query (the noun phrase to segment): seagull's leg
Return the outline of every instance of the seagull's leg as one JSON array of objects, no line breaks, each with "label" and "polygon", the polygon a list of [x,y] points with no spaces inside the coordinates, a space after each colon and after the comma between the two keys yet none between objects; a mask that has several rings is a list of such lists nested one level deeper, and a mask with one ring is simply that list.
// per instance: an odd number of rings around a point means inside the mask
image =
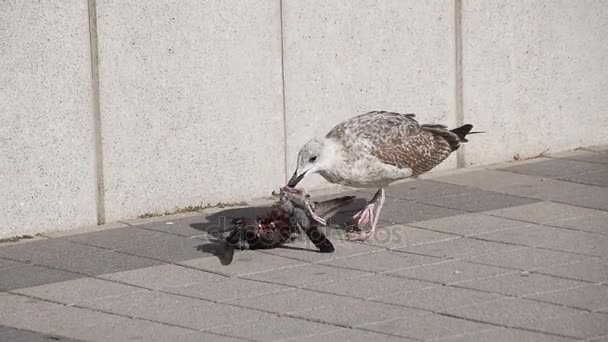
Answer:
[{"label": "seagull's leg", "polygon": [[365,241],[374,234],[375,230],[378,220],[380,212],[384,203],[385,197],[385,192],[384,188],[380,188],[369,202],[365,208],[363,209],[353,217],[356,220],[357,226],[368,223],[371,224],[370,230],[366,232],[362,231],[358,233],[353,233],[349,235],[349,240],[354,241]]}]

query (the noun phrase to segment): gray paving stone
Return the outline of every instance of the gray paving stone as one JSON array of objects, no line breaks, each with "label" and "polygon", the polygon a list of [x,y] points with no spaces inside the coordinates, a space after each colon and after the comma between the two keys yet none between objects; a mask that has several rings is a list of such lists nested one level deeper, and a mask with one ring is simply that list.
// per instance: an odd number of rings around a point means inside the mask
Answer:
[{"label": "gray paving stone", "polygon": [[340,305],[347,302],[356,300],[356,299],[332,294],[319,292],[306,289],[291,289],[289,290],[270,294],[266,294],[254,297],[233,300],[226,303],[283,314],[306,310],[315,308],[318,309],[332,305]]},{"label": "gray paving stone", "polygon": [[65,260],[82,258],[93,255],[106,252],[108,250],[57,239],[45,239],[16,245],[0,247],[0,257],[4,257],[10,259],[42,265],[60,265]]},{"label": "gray paving stone", "polygon": [[381,302],[399,305],[403,305],[409,307],[432,311],[437,311],[462,306],[468,306],[488,302],[505,298],[504,296],[497,294],[478,291],[448,286],[436,286],[407,292],[399,293],[381,297],[374,300]]},{"label": "gray paving stone", "polygon": [[598,145],[594,146],[589,146],[584,148],[584,150],[587,150],[597,152],[608,152],[608,145]]},{"label": "gray paving stone", "polygon": [[604,282],[608,281],[608,261],[604,259],[595,259],[587,258],[586,260],[579,263],[574,263],[563,265],[556,265],[540,268],[538,272],[546,274],[570,278],[584,280],[592,282]]},{"label": "gray paving stone", "polygon": [[551,158],[556,158],[587,162],[604,164],[608,164],[608,153],[601,153],[585,151],[579,151],[571,151],[553,154],[550,155]]},{"label": "gray paving stone", "polygon": [[68,271],[93,276],[109,273],[148,267],[164,263],[162,261],[154,260],[112,251],[107,251],[103,253],[99,253],[85,257],[68,259],[63,260],[51,265]]},{"label": "gray paving stone", "polygon": [[336,330],[336,326],[307,321],[299,319],[286,317],[277,317],[270,320],[266,320],[260,323],[238,324],[232,326],[213,329],[211,331],[255,341],[263,341],[278,340],[282,341],[289,337],[295,337],[301,335],[305,335],[313,333],[322,333]]},{"label": "gray paving stone", "polygon": [[514,207],[495,210],[486,212],[485,214],[513,219],[526,221],[538,224],[542,224],[554,222],[559,220],[577,218],[601,214],[602,211],[574,206],[565,204],[550,202],[539,202],[531,204]]},{"label": "gray paving stone", "polygon": [[445,338],[438,340],[444,342],[484,342],[488,341],[497,342],[519,342],[523,341],[538,342],[570,342],[575,340],[571,338],[561,337],[539,333],[515,329],[498,328],[498,329],[469,334],[459,335]]},{"label": "gray paving stone", "polygon": [[222,280],[213,282],[203,282],[177,287],[166,288],[164,291],[172,293],[221,302],[242,298],[285,291],[291,289],[290,287],[243,279],[235,278],[226,278]]},{"label": "gray paving stone", "polygon": [[412,224],[418,227],[420,227],[462,236],[469,236],[484,233],[519,227],[528,225],[528,223],[509,219],[474,213],[468,213],[468,214],[452,216],[444,218],[419,222]]},{"label": "gray paving stone", "polygon": [[589,185],[595,185],[599,186],[608,187],[608,166],[604,166],[604,168],[599,170],[588,172],[571,175],[560,177],[558,178],[561,180],[578,183]]},{"label": "gray paving stone", "polygon": [[[517,196],[547,200],[573,205],[604,210],[608,210],[608,189],[604,187],[592,186],[564,181],[557,180],[535,176],[519,175],[509,177],[515,179],[504,179],[508,172],[489,174],[485,174],[485,171],[480,171],[480,179],[476,186],[483,189]],[[478,180],[472,177],[472,173],[459,175],[460,179],[444,179],[450,182],[458,181],[475,183]]]},{"label": "gray paving stone", "polygon": [[54,283],[72,279],[81,278],[82,276],[78,274],[51,269],[44,267],[25,264],[19,264],[0,272],[0,290],[4,290],[6,291],[16,289],[36,286],[46,284]]},{"label": "gray paving stone", "polygon": [[114,324],[124,319],[124,318],[109,314],[85,309],[51,303],[14,295],[7,297],[0,297],[0,303],[2,303],[3,312],[0,316],[0,325],[35,331],[46,334],[59,335],[79,339],[88,339],[81,335],[83,331],[93,331],[95,327],[108,324]]},{"label": "gray paving stone", "polygon": [[513,244],[518,244],[533,247],[552,245],[556,240],[569,241],[574,241],[580,236],[585,233],[557,228],[533,224],[528,226],[475,235],[475,237],[480,239]]},{"label": "gray paving stone", "polygon": [[364,299],[369,299],[385,295],[399,292],[403,292],[435,286],[433,283],[407,279],[384,275],[367,275],[360,277],[334,281],[334,282],[311,286],[307,287],[307,289],[315,290]]},{"label": "gray paving stone", "polygon": [[551,303],[564,305],[594,311],[608,309],[608,286],[596,285],[592,285],[588,286],[583,286],[575,288],[528,296],[529,298]]},{"label": "gray paving stone", "polygon": [[56,335],[50,335],[28,330],[14,328],[12,327],[0,326],[0,342],[45,342],[52,341],[73,342],[77,342],[78,340]]},{"label": "gray paving stone", "polygon": [[176,325],[193,329],[204,329],[262,319],[267,319],[273,316],[258,311],[230,306],[154,291],[138,292],[116,297],[95,300],[85,303],[86,306],[98,310],[152,320]]},{"label": "gray paving stone", "polygon": [[386,223],[393,224],[405,224],[439,218],[456,215],[465,213],[463,211],[435,206],[396,198],[387,198],[380,214],[379,220]]},{"label": "gray paving stone", "polygon": [[480,256],[464,259],[466,261],[502,267],[512,268],[522,270],[532,270],[553,265],[560,265],[577,262],[585,260],[589,260],[589,257],[570,253],[534,248],[524,248],[504,253]]},{"label": "gray paving stone", "polygon": [[163,290],[169,288],[182,286],[204,282],[215,282],[227,279],[226,277],[219,275],[190,268],[177,265],[166,264],[162,264],[149,267],[105,274],[100,275],[99,277],[115,281],[157,290]]},{"label": "gray paving stone", "polygon": [[502,253],[522,248],[521,246],[511,245],[496,242],[475,240],[476,239],[462,238],[457,239],[403,248],[398,249],[398,250],[412,253],[445,258],[463,258],[476,256]]},{"label": "gray paving stone", "polygon": [[569,231],[571,234],[566,234],[560,233],[560,235],[550,239],[547,239],[547,243],[542,245],[545,247],[557,250],[576,253],[580,253],[593,256],[608,257],[608,236],[583,232],[573,231]]},{"label": "gray paving stone", "polygon": [[305,237],[296,241],[295,243],[290,244],[277,248],[265,250],[264,253],[280,256],[284,256],[308,262],[314,263],[357,255],[361,255],[379,251],[382,249],[364,244],[351,242],[336,238],[336,229],[328,229],[329,233],[327,235],[335,248],[335,253],[319,253],[314,245]]},{"label": "gray paving stone", "polygon": [[370,274],[367,272],[333,267],[315,264],[309,264],[304,266],[292,267],[244,276],[249,279],[262,281],[298,287],[326,283],[342,279],[348,279]]},{"label": "gray paving stone", "polygon": [[443,312],[453,316],[510,327],[532,328],[539,322],[556,317],[570,316],[583,313],[582,311],[561,306],[523,299],[515,298],[506,299],[470,306],[466,306],[448,309]]},{"label": "gray paving stone", "polygon": [[323,262],[322,264],[359,270],[373,272],[379,272],[394,271],[414,266],[440,262],[442,259],[434,257],[430,257],[412,254],[388,251],[382,251],[376,253],[345,258],[331,260]]},{"label": "gray paving stone", "polygon": [[172,216],[168,216],[160,220],[157,218],[153,221],[133,225],[137,228],[150,230],[188,237],[194,237],[203,239],[207,237],[207,230],[216,231],[227,228],[231,220],[227,219],[222,221],[216,220],[209,222],[207,215],[195,212],[184,215]]},{"label": "gray paving stone", "polygon": [[473,289],[515,296],[521,296],[530,295],[563,289],[573,288],[578,286],[582,286],[586,284],[578,281],[564,279],[548,276],[532,273],[533,274],[521,273],[514,274],[509,274],[459,282],[457,286]]},{"label": "gray paving stone", "polygon": [[537,202],[539,200],[505,194],[503,193],[474,189],[473,191],[465,193],[445,196],[424,200],[423,203],[469,212],[478,212],[516,206],[533,203]]},{"label": "gray paving stone", "polygon": [[71,305],[78,305],[92,300],[123,295],[136,292],[146,291],[137,287],[91,278],[80,278],[66,281],[14,290],[14,292],[48,300]]},{"label": "gray paving stone", "polygon": [[582,184],[565,182],[561,182],[558,184],[553,184],[550,188],[540,189],[540,191],[544,191],[546,198],[553,201],[572,205],[608,211],[608,188],[606,187],[593,186]]},{"label": "gray paving stone", "polygon": [[75,335],[87,341],[97,341],[101,342],[110,341],[156,341],[160,342],[169,341],[183,341],[187,342],[204,341],[235,342],[240,340],[233,338],[225,337],[164,324],[135,319],[121,318],[119,321],[110,323],[103,322],[91,328],[73,330]]},{"label": "gray paving stone", "polygon": [[415,341],[410,339],[373,332],[356,329],[351,329],[341,328],[341,329],[332,331],[328,333],[315,335],[311,335],[300,337],[293,339],[289,339],[290,342],[305,342],[328,341],[338,341],[361,342],[377,341],[384,342],[394,342]]},{"label": "gray paving stone", "polygon": [[144,246],[157,240],[162,241],[171,237],[173,235],[144,229],[140,229],[130,226],[125,227],[82,234],[66,236],[62,239],[83,244],[109,249],[122,249],[137,246]]},{"label": "gray paving stone", "polygon": [[434,180],[443,183],[466,186],[477,188],[484,190],[508,193],[504,189],[515,188],[520,188],[533,187],[544,182],[542,177],[519,174],[492,169],[490,170],[481,170],[469,171],[441,176]]},{"label": "gray paving stone", "polygon": [[595,338],[590,339],[589,341],[594,342],[608,342],[608,335],[604,335],[606,336],[603,336]]},{"label": "gray paving stone", "polygon": [[11,268],[19,266],[25,264],[21,262],[8,260],[4,259],[0,259],[0,269],[1,271],[5,271]]},{"label": "gray paving stone", "polygon": [[153,233],[160,236],[151,239],[144,244],[122,248],[116,250],[131,254],[149,258],[158,259],[163,261],[172,263],[204,257],[210,255],[209,251],[203,249],[202,246],[207,245],[208,242],[200,239],[190,238],[162,233]]},{"label": "gray paving stone", "polygon": [[491,266],[474,264],[461,261],[455,261],[451,260],[436,264],[410,268],[389,273],[398,276],[423,280],[445,284],[459,282],[467,280],[480,278],[504,274],[513,273],[513,270]]},{"label": "gray paving stone", "polygon": [[440,241],[454,239],[458,237],[456,235],[446,234],[429,230],[403,225],[392,225],[381,229],[377,229],[374,235],[364,242],[371,245],[389,249],[397,249],[402,247],[411,246]]},{"label": "gray paving stone", "polygon": [[598,233],[608,235],[608,212],[603,211],[599,212],[598,210],[598,214],[588,216],[571,218],[553,221],[546,223],[547,225],[585,231]]},{"label": "gray paving stone", "polygon": [[552,178],[556,178],[598,170],[605,168],[605,166],[597,163],[591,163],[569,159],[550,159],[533,163],[529,163],[521,165],[517,165],[500,169],[500,170],[504,171]]},{"label": "gray paving stone", "polygon": [[573,316],[555,318],[533,324],[530,326],[533,328],[540,331],[566,336],[583,339],[597,337],[608,334],[608,315],[591,313],[586,313]]},{"label": "gray paving stone", "polygon": [[[410,181],[393,184],[387,190],[387,196],[391,197],[395,197],[407,200],[419,201],[432,198],[436,198],[451,195],[469,192],[475,190],[472,187],[442,183],[430,180],[418,180],[416,181]],[[370,190],[370,192],[375,192],[374,190]]]},{"label": "gray paving stone", "polygon": [[293,313],[292,315],[303,318],[351,327],[356,327],[389,320],[405,317],[422,316],[430,314],[425,311],[396,306],[382,303],[367,301],[353,301],[345,303],[339,305],[329,306],[319,310],[315,309]]},{"label": "gray paving stone", "polygon": [[235,251],[234,258],[230,265],[222,265],[217,257],[213,256],[205,257],[179,262],[179,264],[198,269],[232,276],[243,275],[262,272],[275,269],[287,268],[305,264],[304,262],[288,258],[268,254],[256,251]]},{"label": "gray paving stone", "polygon": [[431,314],[423,317],[409,317],[391,321],[378,323],[364,326],[365,328],[376,331],[385,332],[405,337],[423,340],[435,339],[448,336],[470,332],[475,332],[495,329],[495,326],[436,314]]}]

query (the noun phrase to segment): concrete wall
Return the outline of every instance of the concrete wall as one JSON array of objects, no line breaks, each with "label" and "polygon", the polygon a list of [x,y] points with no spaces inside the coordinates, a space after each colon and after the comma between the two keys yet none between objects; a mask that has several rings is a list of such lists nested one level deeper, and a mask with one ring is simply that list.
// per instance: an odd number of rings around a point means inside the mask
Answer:
[{"label": "concrete wall", "polygon": [[284,137],[282,108],[281,33],[280,3],[276,1],[243,0],[181,1],[162,1],[146,2],[101,0],[97,2],[100,90],[105,196],[105,215],[108,222],[149,213],[160,213],[186,207],[269,195],[273,187],[284,183]]},{"label": "concrete wall", "polygon": [[483,164],[513,159],[515,155],[525,158],[535,156],[547,150],[554,152],[583,146],[608,143],[608,2],[600,0],[562,1],[525,0],[515,1],[481,0],[464,0],[462,10],[464,120],[492,133],[482,137],[476,135],[475,142],[466,146],[466,164]]},{"label": "concrete wall", "polygon": [[93,115],[91,110],[92,102],[88,17],[86,0],[66,0],[62,1],[0,1],[0,237],[35,233],[58,228],[67,229],[96,223],[96,206]]},{"label": "concrete wall", "polygon": [[[268,194],[292,173],[299,147],[312,136],[323,134],[341,120],[373,109],[415,113],[421,122],[453,125],[468,122],[489,133],[475,136],[459,156],[461,166],[511,160],[516,153],[523,158],[548,150],[555,151],[608,142],[608,59],[607,1],[388,0],[231,0],[134,2],[125,0],[15,1],[0,1],[0,237],[109,222],[191,206],[243,200]],[[303,181],[307,187],[328,186],[317,177]],[[456,168],[456,155],[438,168]]]}]

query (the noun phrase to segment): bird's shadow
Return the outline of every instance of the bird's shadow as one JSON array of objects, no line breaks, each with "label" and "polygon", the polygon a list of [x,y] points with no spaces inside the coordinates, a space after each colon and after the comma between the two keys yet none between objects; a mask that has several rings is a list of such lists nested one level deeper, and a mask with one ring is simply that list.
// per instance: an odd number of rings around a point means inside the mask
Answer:
[{"label": "bird's shadow", "polygon": [[[257,206],[237,208],[230,208],[211,214],[207,216],[207,222],[194,223],[190,224],[192,228],[205,233],[207,237],[208,242],[195,246],[198,251],[216,256],[224,266],[231,263],[233,251],[222,242],[227,233],[236,228],[231,221],[236,218],[255,218],[260,217],[268,213],[272,210],[271,205],[265,206]],[[334,229],[339,232],[346,232],[354,229],[352,223],[352,216],[367,205],[367,201],[362,198],[357,198],[350,204],[342,208],[332,217],[327,220],[327,227]],[[308,250],[315,253],[315,250],[286,245],[282,245],[274,248],[281,248],[297,250]],[[326,200],[326,197],[321,200]]]}]

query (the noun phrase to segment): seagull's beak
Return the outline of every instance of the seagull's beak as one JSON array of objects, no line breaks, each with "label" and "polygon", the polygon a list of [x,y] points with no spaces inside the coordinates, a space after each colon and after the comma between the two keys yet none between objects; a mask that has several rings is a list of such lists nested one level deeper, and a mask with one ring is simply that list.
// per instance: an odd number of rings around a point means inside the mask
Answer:
[{"label": "seagull's beak", "polygon": [[289,181],[288,180],[287,186],[292,188],[296,186],[304,177],[307,171],[304,172],[299,175],[298,176],[297,170],[296,170]]}]

